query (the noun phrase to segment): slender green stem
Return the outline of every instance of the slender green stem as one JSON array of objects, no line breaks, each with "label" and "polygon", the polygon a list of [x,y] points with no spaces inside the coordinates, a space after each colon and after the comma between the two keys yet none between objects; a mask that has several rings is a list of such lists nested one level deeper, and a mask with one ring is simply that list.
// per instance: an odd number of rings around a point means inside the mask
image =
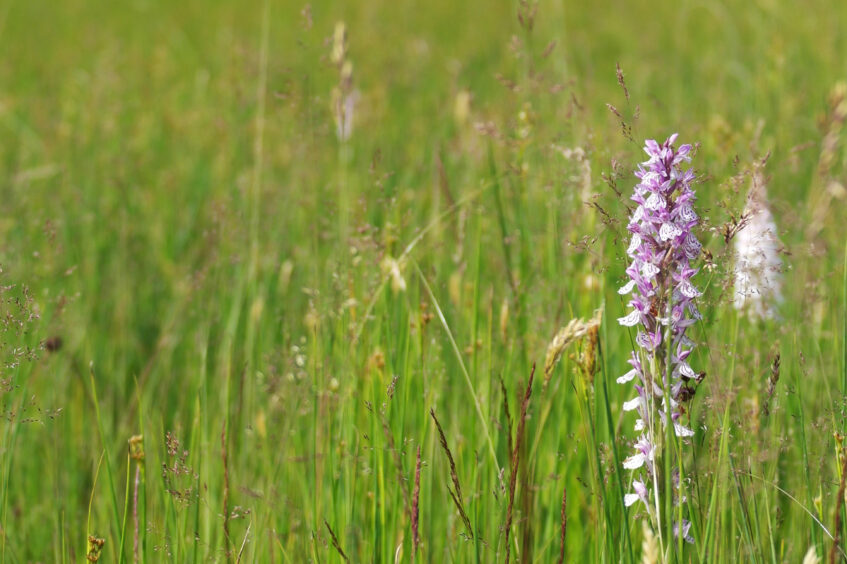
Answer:
[{"label": "slender green stem", "polygon": [[440,306],[426,279],[417,263],[413,261],[415,268],[424,287],[432,302],[438,317],[450,343],[471,396],[481,425],[487,442],[489,453],[495,468],[497,477],[501,475],[501,470],[496,455],[493,442],[487,421],[482,409],[475,387],[465,366],[464,360]]}]

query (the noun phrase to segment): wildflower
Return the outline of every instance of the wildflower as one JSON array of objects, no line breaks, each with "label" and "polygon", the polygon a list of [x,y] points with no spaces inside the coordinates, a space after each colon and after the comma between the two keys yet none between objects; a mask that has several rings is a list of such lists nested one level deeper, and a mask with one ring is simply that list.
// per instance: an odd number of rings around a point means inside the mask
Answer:
[{"label": "wildflower", "polygon": [[734,305],[737,310],[746,310],[750,318],[769,319],[775,316],[777,307],[782,301],[782,262],[778,253],[781,247],[773,217],[767,205],[766,188],[761,175],[758,171],[754,174],[745,212],[749,222],[740,229],[735,238],[735,249],[737,257],[735,272],[735,290]]},{"label": "wildflower", "polygon": [[[700,221],[694,209],[695,193],[691,188],[695,176],[692,170],[682,170],[682,164],[690,161],[691,145],[674,146],[675,133],[661,145],[652,139],[645,142],[645,151],[650,158],[640,165],[635,175],[640,180],[631,199],[638,204],[627,225],[631,236],[627,254],[631,262],[626,270],[629,280],[618,292],[622,295],[630,295],[630,311],[618,319],[621,326],[636,328],[636,348],[628,361],[631,369],[616,380],[622,385],[635,380],[636,397],[624,403],[623,410],[637,412],[635,430],[642,433],[635,445],[635,453],[623,461],[624,468],[634,470],[633,493],[627,494],[624,500],[627,507],[641,500],[657,525],[661,508],[658,497],[651,496],[650,489],[657,490],[659,468],[654,467],[654,454],[661,448],[665,426],[670,423],[677,437],[687,438],[695,433],[682,423],[683,405],[691,396],[689,383],[702,379],[687,362],[695,344],[686,335],[687,328],[702,318],[694,302],[701,294],[692,281],[698,270],[690,265],[700,254],[701,246],[693,231]],[[674,524],[674,532],[689,541],[693,540],[689,533],[690,525],[685,519]],[[684,501],[679,493],[679,473],[674,475],[677,504]]]}]

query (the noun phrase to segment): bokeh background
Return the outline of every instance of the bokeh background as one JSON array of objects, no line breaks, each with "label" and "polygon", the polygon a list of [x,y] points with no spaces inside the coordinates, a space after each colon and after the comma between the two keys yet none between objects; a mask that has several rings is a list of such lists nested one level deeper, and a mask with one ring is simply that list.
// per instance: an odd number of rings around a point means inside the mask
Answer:
[{"label": "bokeh background", "polygon": [[[0,444],[0,561],[66,563],[100,552],[102,561],[337,561],[343,553],[353,561],[499,561],[504,559],[512,446],[531,365],[539,365],[526,415],[510,535],[510,556],[524,562],[553,562],[561,555],[562,495],[567,491],[565,556],[572,561],[628,561],[649,553],[637,510],[623,513],[620,457],[634,437],[619,408],[632,392],[613,380],[625,371],[631,336],[614,321],[626,308],[616,290],[623,279],[627,201],[644,140],[679,132],[681,141],[699,144],[694,162],[707,259],[699,277],[705,320],[695,328],[697,367],[708,374],[690,409],[697,432],[690,453],[692,507],[703,534],[677,557],[686,561],[799,561],[810,547],[825,556],[845,519],[836,522],[847,373],[844,120],[847,116],[847,5],[838,1],[516,2],[58,1],[2,2],[0,13],[0,259],[3,306]],[[784,249],[785,300],[777,320],[751,320],[732,309],[732,250],[726,236],[740,216],[755,167],[762,169]],[[575,345],[546,379],[541,372],[548,344],[560,326],[603,309],[595,371],[578,369],[585,345]],[[467,524],[450,496],[455,487],[430,409],[439,417],[461,487]],[[775,355],[781,358],[781,379],[767,390]],[[421,452],[419,494],[413,501],[417,452]],[[412,515],[417,511],[420,546],[414,547]]]}]

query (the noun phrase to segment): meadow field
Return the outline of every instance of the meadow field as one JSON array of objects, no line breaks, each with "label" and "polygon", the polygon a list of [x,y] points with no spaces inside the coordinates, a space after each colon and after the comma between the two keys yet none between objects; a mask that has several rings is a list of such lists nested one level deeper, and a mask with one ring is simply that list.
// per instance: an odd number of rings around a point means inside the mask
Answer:
[{"label": "meadow field", "polygon": [[[528,562],[837,562],[847,557],[847,4],[836,0],[523,1],[297,1],[32,0],[0,3],[0,438],[0,562]],[[643,336],[627,320],[630,298],[617,291],[628,282],[636,176],[648,138],[662,142],[675,132],[690,149],[700,254],[691,254],[699,313],[686,334],[694,347],[678,418],[693,434],[658,431],[656,504],[631,497],[636,470],[632,382],[618,383]],[[748,192],[761,186],[776,229],[774,293],[754,296],[767,315],[736,308],[739,235],[750,225]],[[673,530],[684,517],[688,541]]]}]

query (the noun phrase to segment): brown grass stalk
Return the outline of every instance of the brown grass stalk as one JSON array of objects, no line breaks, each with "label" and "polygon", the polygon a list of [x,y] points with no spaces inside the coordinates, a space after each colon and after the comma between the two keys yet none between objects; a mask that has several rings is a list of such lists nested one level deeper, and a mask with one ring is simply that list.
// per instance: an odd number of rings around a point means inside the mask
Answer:
[{"label": "brown grass stalk", "polygon": [[503,400],[503,405],[506,421],[507,447],[510,454],[510,464],[511,462],[511,454],[513,449],[512,438],[512,419],[511,417],[508,399],[508,394],[501,374],[499,378]]},{"label": "brown grass stalk", "polygon": [[228,455],[226,435],[226,422],[222,424],[221,443],[222,448],[221,452],[224,474],[223,497],[223,527],[225,547],[225,553],[228,561],[231,560],[232,554],[230,547],[231,544],[229,526],[229,482],[228,459]]},{"label": "brown grass stalk", "polygon": [[534,362],[532,368],[523,399],[515,437],[515,444],[512,454],[512,460],[510,476],[509,499],[505,529],[506,551],[505,562],[508,564],[510,560],[510,547],[509,540],[516,486],[517,474],[520,461],[519,455],[526,421],[526,415],[532,388],[533,381],[536,367]]},{"label": "brown grass stalk", "polygon": [[134,435],[128,440],[130,459],[135,461],[135,472],[133,488],[132,514],[133,520],[133,562],[140,562],[139,520],[138,509],[139,495],[139,491],[141,484],[141,466],[145,457],[142,435]]},{"label": "brown grass stalk", "polygon": [[442,428],[435,414],[434,409],[431,409],[430,413],[436,425],[439,436],[440,444],[448,459],[453,489],[448,486],[448,490],[466,528],[468,534],[471,539],[474,535],[469,518],[464,507],[463,498],[454,460],[448,445]]},{"label": "brown grass stalk", "polygon": [[412,559],[414,559],[417,553],[420,542],[419,533],[419,506],[420,484],[421,458],[421,448],[419,444],[417,448],[413,493],[412,496],[412,507],[411,524],[413,540],[413,548]]},{"label": "brown grass stalk", "polygon": [[558,562],[560,564],[564,564],[565,550],[565,542],[567,526],[567,516],[566,512],[567,506],[567,493],[566,488],[563,488],[563,494],[561,508],[561,521],[560,544],[560,550]]},{"label": "brown grass stalk", "polygon": [[140,482],[140,465],[136,463],[133,493],[133,504],[132,508],[133,520],[133,554],[134,562],[140,562],[139,548],[140,544],[139,539],[138,501],[138,497]]},{"label": "brown grass stalk", "polygon": [[771,373],[769,376],[766,394],[762,410],[765,416],[770,415],[770,403],[775,391],[775,387],[779,380],[780,374],[780,354],[777,350],[771,366]]},{"label": "brown grass stalk", "polygon": [[342,558],[345,562],[349,562],[349,559],[341,547],[337,537],[335,533],[326,520],[323,521],[330,535],[332,545]]},{"label": "brown grass stalk", "polygon": [[411,522],[411,507],[407,483],[404,476],[400,454],[395,445],[393,435],[384,415],[381,415],[380,418],[385,438],[389,449],[392,455],[392,459],[395,466],[396,475],[402,494],[404,506],[404,511]]}]

